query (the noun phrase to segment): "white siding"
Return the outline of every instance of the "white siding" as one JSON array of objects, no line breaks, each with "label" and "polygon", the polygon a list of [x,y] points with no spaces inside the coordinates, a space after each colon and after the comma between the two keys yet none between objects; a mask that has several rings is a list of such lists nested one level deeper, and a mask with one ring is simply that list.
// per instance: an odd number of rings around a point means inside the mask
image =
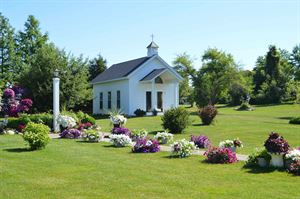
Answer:
[{"label": "white siding", "polygon": [[[108,113],[108,112],[116,109],[117,105],[117,91],[120,90],[121,100],[121,111],[125,113],[128,113],[129,96],[128,97],[129,90],[128,85],[128,80],[124,80],[120,81],[116,81],[98,84],[93,85],[93,113],[96,114],[104,114]],[[108,109],[108,92],[111,92],[112,108],[113,109]],[[101,91],[103,94],[103,110],[100,110],[100,95]]]}]

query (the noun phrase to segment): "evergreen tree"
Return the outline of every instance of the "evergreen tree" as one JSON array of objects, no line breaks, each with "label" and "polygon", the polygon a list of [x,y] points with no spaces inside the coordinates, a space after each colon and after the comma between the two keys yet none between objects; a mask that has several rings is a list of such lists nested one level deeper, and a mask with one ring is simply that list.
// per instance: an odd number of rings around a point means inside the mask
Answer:
[{"label": "evergreen tree", "polygon": [[29,15],[29,16],[27,20],[24,25],[25,27],[24,31],[19,31],[19,34],[17,35],[18,45],[18,52],[22,59],[22,62],[30,66],[32,61],[33,56],[35,55],[39,48],[41,48],[48,40],[48,35],[41,32],[40,27],[39,21],[32,15]]},{"label": "evergreen tree", "polygon": [[290,61],[293,67],[294,71],[294,76],[297,81],[300,81],[300,44],[298,45],[296,45],[293,49],[290,57]]},{"label": "evergreen tree", "polygon": [[14,74],[18,72],[17,70],[18,64],[18,58],[16,54],[16,45],[14,35],[14,29],[10,26],[9,22],[10,21],[1,14],[3,13],[0,13],[0,79],[5,81],[9,81],[11,82],[13,81],[15,76]]},{"label": "evergreen tree", "polygon": [[107,63],[106,59],[104,59],[101,55],[100,53],[97,57],[89,61],[89,79],[90,81],[94,79],[97,76],[103,72],[107,69]]}]

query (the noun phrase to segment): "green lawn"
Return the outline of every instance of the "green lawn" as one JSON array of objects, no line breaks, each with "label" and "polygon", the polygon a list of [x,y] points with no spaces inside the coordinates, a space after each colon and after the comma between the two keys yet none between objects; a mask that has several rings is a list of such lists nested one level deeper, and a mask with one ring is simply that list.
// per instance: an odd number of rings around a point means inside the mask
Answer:
[{"label": "green lawn", "polygon": [[[197,115],[196,108],[188,108],[191,112],[192,125],[190,125],[184,134],[175,135],[175,139],[184,138],[190,139],[189,138],[191,134],[204,134],[208,136],[215,146],[221,141],[225,139],[232,139],[238,137],[244,142],[244,148],[238,150],[239,153],[245,154],[249,154],[257,147],[261,147],[271,131],[276,131],[286,138],[291,146],[300,146],[300,125],[292,125],[288,123],[291,117],[300,116],[300,106],[296,104],[291,105],[287,104],[282,105],[256,106],[254,111],[237,111],[232,107],[218,107],[219,114],[217,115],[215,124],[210,126],[202,126],[200,118]],[[151,117],[129,118],[126,125],[129,129],[144,128],[149,131],[155,131],[162,130],[160,116],[155,117]],[[96,122],[101,126],[103,131],[110,131],[111,127],[108,119],[101,119]]]},{"label": "green lawn", "polygon": [[84,143],[73,140],[52,140],[45,150],[37,151],[28,151],[24,150],[25,145],[21,137],[17,135],[1,135],[0,140],[0,198],[40,198],[110,198],[114,199],[151,198],[202,198],[226,198],[230,199],[239,198],[252,198],[295,199],[300,197],[299,189],[300,177],[295,177],[283,171],[267,171],[242,169],[243,163],[241,162],[229,165],[214,165],[203,162],[203,157],[198,156],[182,159],[168,158],[168,153],[164,152],[153,154],[134,154],[130,152],[130,148],[113,148],[107,143]]}]

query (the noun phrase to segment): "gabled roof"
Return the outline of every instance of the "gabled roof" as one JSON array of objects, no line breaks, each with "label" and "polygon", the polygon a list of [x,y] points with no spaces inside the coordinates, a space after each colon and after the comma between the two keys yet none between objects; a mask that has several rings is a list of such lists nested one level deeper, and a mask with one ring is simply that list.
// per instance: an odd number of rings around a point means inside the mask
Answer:
[{"label": "gabled roof", "polygon": [[115,64],[110,67],[102,73],[100,74],[91,81],[92,85],[94,83],[98,83],[111,80],[118,79],[126,77],[136,69],[144,63],[149,59],[152,57],[142,57],[140,58],[131,60],[124,62],[120,62],[122,63]]},{"label": "gabled roof", "polygon": [[167,69],[166,68],[163,68],[159,69],[155,69],[148,74],[143,78],[139,81],[147,81],[152,80],[152,79],[157,77],[158,76],[163,72]]},{"label": "gabled roof", "polygon": [[147,47],[148,48],[159,48],[159,47],[156,43],[152,41]]}]

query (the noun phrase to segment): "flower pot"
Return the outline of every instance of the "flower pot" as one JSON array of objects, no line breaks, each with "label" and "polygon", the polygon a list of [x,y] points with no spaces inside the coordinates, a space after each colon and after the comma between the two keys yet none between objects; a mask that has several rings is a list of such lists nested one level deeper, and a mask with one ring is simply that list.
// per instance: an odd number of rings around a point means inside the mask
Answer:
[{"label": "flower pot", "polygon": [[114,128],[119,128],[120,127],[120,123],[116,124],[113,124]]},{"label": "flower pot", "polygon": [[236,153],[236,147],[228,147],[232,152]]},{"label": "flower pot", "polygon": [[167,144],[168,140],[167,138],[161,138],[160,141],[161,144]]},{"label": "flower pot", "polygon": [[257,158],[258,164],[260,167],[266,167],[268,164],[266,160],[264,159],[266,158],[259,158],[261,157]]},{"label": "flower pot", "polygon": [[270,165],[274,167],[277,167],[282,168],[284,165],[283,158],[283,154],[278,154],[270,153],[271,157]]}]

